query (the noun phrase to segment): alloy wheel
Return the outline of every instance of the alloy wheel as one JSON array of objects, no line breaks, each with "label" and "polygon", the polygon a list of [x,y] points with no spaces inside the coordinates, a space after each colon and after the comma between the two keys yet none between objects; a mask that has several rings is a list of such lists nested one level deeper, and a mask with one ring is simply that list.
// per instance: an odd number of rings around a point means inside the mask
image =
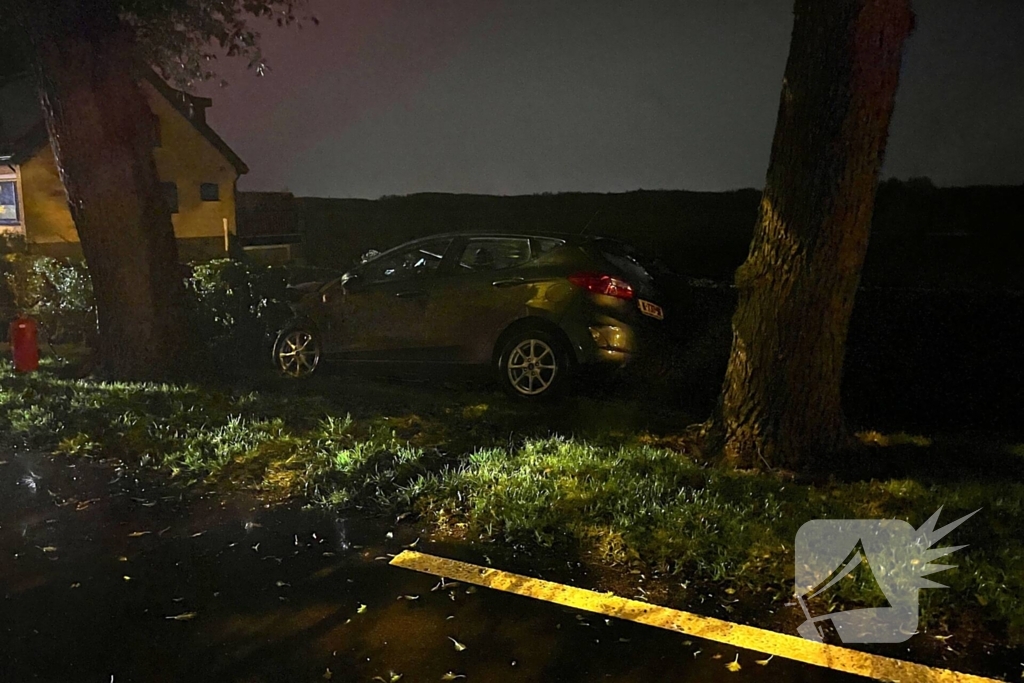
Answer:
[{"label": "alloy wheel", "polygon": [[550,345],[543,340],[530,338],[522,341],[508,354],[507,369],[508,377],[512,387],[519,393],[525,396],[538,396],[550,388],[559,370],[556,354]]},{"label": "alloy wheel", "polygon": [[314,372],[318,364],[320,356],[319,346],[313,334],[305,330],[297,329],[287,332],[279,341],[276,354],[279,370],[287,376],[297,378],[307,377]]}]

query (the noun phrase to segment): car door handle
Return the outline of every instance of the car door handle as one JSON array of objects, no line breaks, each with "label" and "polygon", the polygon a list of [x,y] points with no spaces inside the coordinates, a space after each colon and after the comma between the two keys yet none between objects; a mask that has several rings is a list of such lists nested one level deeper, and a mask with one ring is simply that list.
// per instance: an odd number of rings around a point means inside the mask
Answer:
[{"label": "car door handle", "polygon": [[427,296],[427,292],[422,290],[411,290],[409,291],[402,291],[395,294],[396,298],[419,298]]},{"label": "car door handle", "polygon": [[491,286],[498,287],[511,287],[520,285],[526,282],[524,278],[520,277],[516,277],[508,279],[494,281]]}]

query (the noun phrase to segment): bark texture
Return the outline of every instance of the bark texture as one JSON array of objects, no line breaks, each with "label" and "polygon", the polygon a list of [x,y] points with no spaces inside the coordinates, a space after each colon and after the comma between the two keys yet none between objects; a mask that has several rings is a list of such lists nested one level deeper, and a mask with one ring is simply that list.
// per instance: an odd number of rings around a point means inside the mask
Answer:
[{"label": "bark texture", "polygon": [[796,0],[792,39],[766,183],[749,255],[735,275],[739,298],[733,321],[732,348],[718,407],[704,430],[705,447],[731,465],[744,468],[803,468],[816,458],[835,453],[846,445],[848,437],[839,398],[848,325],[867,247],[876,190],[899,77],[903,47],[914,22],[909,0]]},{"label": "bark texture", "polygon": [[117,379],[148,379],[168,377],[184,367],[185,355],[190,346],[185,296],[170,213],[163,198],[152,153],[156,140],[156,121],[139,86],[132,33],[121,26],[119,18],[103,4],[81,0],[63,0],[50,16],[26,21],[33,34],[33,55],[43,111],[51,143],[92,280],[99,324],[98,351],[100,372]]}]

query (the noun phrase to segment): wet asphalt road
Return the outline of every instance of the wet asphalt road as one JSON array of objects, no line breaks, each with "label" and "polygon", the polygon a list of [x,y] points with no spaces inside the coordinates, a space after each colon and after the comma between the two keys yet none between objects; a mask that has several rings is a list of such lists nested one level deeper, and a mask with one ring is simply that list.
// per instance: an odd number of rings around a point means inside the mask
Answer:
[{"label": "wet asphalt road", "polygon": [[[254,683],[285,681],[592,681],[710,682],[777,681],[834,683],[865,680],[775,659],[762,666],[763,655],[492,591],[456,585],[440,587],[436,578],[388,566],[387,557],[417,540],[415,527],[291,507],[270,508],[244,496],[223,497],[148,484],[108,465],[28,454],[0,454],[0,682],[103,683],[137,681],[230,681]],[[417,550],[450,555],[453,549],[420,541]],[[740,671],[725,668],[739,655]]]}]

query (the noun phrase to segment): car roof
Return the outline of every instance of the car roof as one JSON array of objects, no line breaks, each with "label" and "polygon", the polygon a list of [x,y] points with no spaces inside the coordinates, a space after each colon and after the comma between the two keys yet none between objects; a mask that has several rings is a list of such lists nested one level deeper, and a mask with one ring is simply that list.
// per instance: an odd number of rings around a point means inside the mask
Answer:
[{"label": "car roof", "polygon": [[535,239],[554,239],[573,244],[603,240],[621,242],[616,238],[597,235],[583,235],[566,233],[537,231],[533,232],[517,232],[494,230],[480,230],[476,231],[452,232],[439,233],[414,239],[402,243],[393,248],[402,246],[443,239],[502,238]]}]

